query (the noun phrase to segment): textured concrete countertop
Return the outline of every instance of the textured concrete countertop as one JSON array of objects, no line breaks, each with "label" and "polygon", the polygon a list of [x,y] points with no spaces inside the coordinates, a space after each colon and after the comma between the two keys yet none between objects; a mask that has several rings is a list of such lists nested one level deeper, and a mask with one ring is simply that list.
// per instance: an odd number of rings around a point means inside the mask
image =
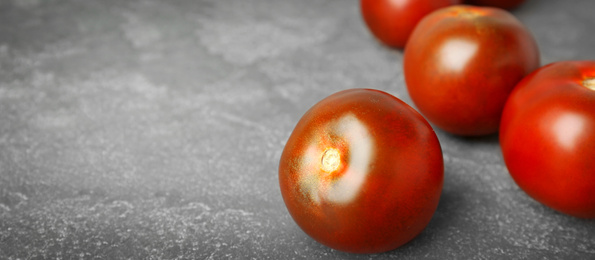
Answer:
[{"label": "textured concrete countertop", "polygon": [[[364,87],[384,90],[411,104],[404,85],[401,52],[380,46],[363,26],[357,0],[85,0],[3,0],[0,6],[0,259],[381,259],[388,258],[411,259],[595,259],[595,222],[562,215],[530,199],[515,185],[503,163],[497,137],[458,138],[437,129],[445,160],[445,182],[440,204],[429,226],[415,240],[396,250],[378,255],[352,255],[326,248],[305,235],[291,219],[280,196],[277,173],[278,161],[286,139],[303,113],[317,101],[339,90]],[[557,60],[595,59],[595,0],[531,0],[513,12],[532,32],[540,45],[543,65]]]}]

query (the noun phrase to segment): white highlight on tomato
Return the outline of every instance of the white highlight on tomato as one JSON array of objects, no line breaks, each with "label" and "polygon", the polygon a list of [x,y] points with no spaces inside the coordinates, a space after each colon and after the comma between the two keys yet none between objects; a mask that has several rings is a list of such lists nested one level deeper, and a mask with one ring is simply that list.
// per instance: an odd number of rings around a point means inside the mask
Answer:
[{"label": "white highlight on tomato", "polygon": [[391,0],[390,3],[391,5],[395,7],[402,8],[410,1],[408,0]]},{"label": "white highlight on tomato", "polygon": [[464,39],[452,39],[444,44],[440,51],[440,56],[442,67],[458,72],[464,70],[467,65],[471,60],[478,50],[478,46],[475,42]]},{"label": "white highlight on tomato", "polygon": [[580,115],[576,114],[566,114],[558,118],[554,124],[553,133],[561,145],[571,151],[577,144],[578,137],[583,133],[585,123]]},{"label": "white highlight on tomato", "polygon": [[348,155],[346,168],[337,173],[337,170],[341,169],[341,150],[331,147],[327,147],[328,143],[323,141],[322,137],[313,138],[312,142],[305,151],[304,156],[300,158],[300,168],[303,169],[299,178],[300,188],[306,197],[319,204],[323,201],[339,204],[347,203],[353,200],[359,192],[369,172],[369,168],[373,154],[373,148],[374,144],[369,132],[364,124],[354,115],[348,114],[328,124],[327,134],[337,136],[342,138],[341,143],[347,144]]},{"label": "white highlight on tomato", "polygon": [[349,162],[344,174],[337,179],[334,184],[327,189],[324,196],[329,201],[340,204],[352,201],[359,192],[369,171],[369,167],[373,151],[373,142],[369,133],[365,125],[353,115],[347,115],[338,120],[336,127],[336,131],[339,136],[343,136],[349,148]]}]

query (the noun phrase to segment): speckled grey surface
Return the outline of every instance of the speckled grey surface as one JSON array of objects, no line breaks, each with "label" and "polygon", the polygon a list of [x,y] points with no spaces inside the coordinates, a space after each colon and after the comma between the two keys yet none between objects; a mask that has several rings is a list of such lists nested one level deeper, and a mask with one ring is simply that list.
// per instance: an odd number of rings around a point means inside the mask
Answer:
[{"label": "speckled grey surface", "polygon": [[[0,6],[0,259],[335,259],[339,258],[460,259],[595,259],[595,222],[561,215],[530,199],[512,182],[503,163],[497,137],[458,138],[437,130],[445,158],[445,183],[439,207],[427,229],[409,244],[392,252],[374,255],[352,255],[331,250],[312,240],[297,227],[284,207],[278,186],[277,165],[284,143],[301,115],[315,102],[339,90],[358,87],[383,89],[411,104],[404,85],[401,52],[380,46],[362,25],[357,0],[128,0],[3,0]],[[541,48],[543,63],[572,59],[595,59],[595,0],[531,0],[513,13],[533,32]]]}]

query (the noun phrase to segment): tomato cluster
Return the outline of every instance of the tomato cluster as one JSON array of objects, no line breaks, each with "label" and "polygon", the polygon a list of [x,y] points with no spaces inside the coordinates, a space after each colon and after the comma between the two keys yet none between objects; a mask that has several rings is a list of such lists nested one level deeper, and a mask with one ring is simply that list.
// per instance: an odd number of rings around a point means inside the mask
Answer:
[{"label": "tomato cluster", "polygon": [[424,16],[438,9],[452,5],[461,4],[462,0],[407,0],[403,1],[381,0],[361,0],[361,11],[363,19],[373,35],[381,42],[386,45],[392,47],[403,48],[416,25]]},{"label": "tomato cluster", "polygon": [[411,34],[418,22],[427,15],[439,9],[453,5],[466,4],[496,7],[506,9],[514,9],[524,2],[524,0],[361,0],[360,7],[362,18],[372,34],[382,43],[390,47],[403,48],[406,44]]},{"label": "tomato cluster", "polygon": [[471,4],[495,6],[500,8],[459,5],[462,0],[361,0],[362,17],[373,35],[387,46],[404,48],[403,64],[407,91],[421,113],[390,94],[372,89],[353,89],[341,91],[322,100],[305,113],[292,132],[280,158],[279,171],[280,190],[289,213],[304,232],[322,244],[342,251],[360,253],[376,253],[394,249],[410,241],[425,228],[437,208],[443,184],[444,168],[440,144],[432,127],[427,121],[451,134],[471,136],[499,133],[504,160],[513,179],[524,191],[536,200],[556,210],[576,217],[595,218],[595,100],[595,61],[574,61],[560,62],[541,67],[537,43],[527,28],[505,9],[513,9],[524,1],[466,0]]}]

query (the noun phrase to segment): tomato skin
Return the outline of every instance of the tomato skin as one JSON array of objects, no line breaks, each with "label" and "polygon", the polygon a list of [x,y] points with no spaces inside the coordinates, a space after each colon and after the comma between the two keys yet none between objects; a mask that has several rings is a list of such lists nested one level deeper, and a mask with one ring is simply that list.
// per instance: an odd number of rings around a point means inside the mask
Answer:
[{"label": "tomato skin", "polygon": [[[595,67],[595,61],[566,61],[551,64],[543,67],[529,75],[516,86],[505,106],[500,129],[500,142],[504,159],[508,169],[515,182],[530,196],[543,204],[561,212],[581,218],[595,218]],[[593,78],[593,90],[584,86],[583,81]]]},{"label": "tomato skin", "polygon": [[509,10],[513,9],[517,7],[521,4],[525,2],[525,0],[467,0],[466,3],[473,5],[488,6],[500,8]]},{"label": "tomato skin", "polygon": [[536,42],[529,32],[513,15],[502,9],[459,5],[441,9],[425,17],[414,30],[404,54],[404,74],[409,94],[421,113],[430,121],[442,129],[453,134],[472,136],[484,135],[497,132],[502,109],[509,94],[517,83],[526,75],[539,67],[539,52]]},{"label": "tomato skin", "polygon": [[[280,160],[279,171],[279,182],[282,195],[290,215],[305,233],[322,244],[341,251],[356,253],[376,253],[392,250],[408,242],[420,233],[429,222],[438,205],[443,183],[444,168],[441,148],[435,133],[425,119],[411,107],[395,97],[382,91],[366,89],[351,89],[336,93],[322,100],[305,113],[296,126],[285,147]],[[334,171],[325,171],[325,152],[336,148],[340,155],[340,163]]]},{"label": "tomato skin", "polygon": [[360,6],[362,17],[368,28],[377,39],[384,44],[390,47],[403,48],[405,45],[409,36],[419,21],[426,15],[437,9],[456,4],[460,4],[463,0],[361,0]]}]

